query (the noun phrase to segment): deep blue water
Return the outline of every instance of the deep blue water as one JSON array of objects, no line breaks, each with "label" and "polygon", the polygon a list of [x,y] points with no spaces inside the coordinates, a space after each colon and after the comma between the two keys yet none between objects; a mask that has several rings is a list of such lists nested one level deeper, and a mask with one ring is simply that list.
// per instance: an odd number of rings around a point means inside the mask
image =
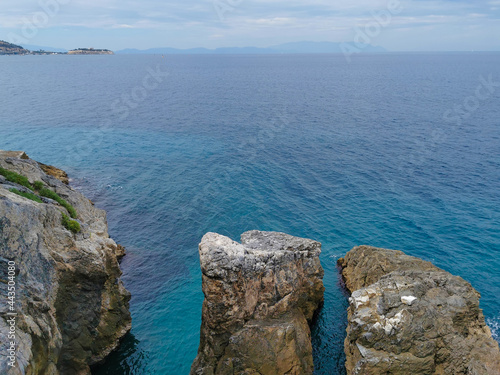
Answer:
[{"label": "deep blue water", "polygon": [[[458,54],[403,54],[359,55],[349,65],[341,55],[223,56],[48,56],[0,57],[0,149],[24,149],[32,158],[67,169],[77,187],[108,212],[110,235],[129,250],[122,264],[126,286],[132,293],[133,330],[121,347],[96,374],[187,374],[197,351],[202,299],[197,246],[205,231],[216,231],[237,240],[242,232],[253,229],[281,231],[318,240],[323,244],[322,263],[325,269],[326,303],[312,332],[317,374],[342,374],[346,297],[339,285],[335,261],[354,246],[364,244],[397,249],[425,259],[469,281],[482,295],[481,306],[498,339],[500,318],[500,87],[482,88],[479,99],[473,99],[481,77],[500,83],[500,53],[462,53]],[[170,73],[154,88],[154,80],[146,80],[149,90],[141,89],[149,68]],[[469,111],[446,113],[465,103]]]}]

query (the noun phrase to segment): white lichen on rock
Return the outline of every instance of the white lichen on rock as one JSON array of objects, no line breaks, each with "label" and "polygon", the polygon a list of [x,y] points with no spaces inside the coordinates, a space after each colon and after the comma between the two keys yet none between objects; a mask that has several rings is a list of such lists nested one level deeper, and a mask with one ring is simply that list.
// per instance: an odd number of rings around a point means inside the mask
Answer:
[{"label": "white lichen on rock", "polygon": [[463,375],[477,374],[486,375],[500,375],[500,353],[498,344],[492,337],[479,305],[479,294],[471,285],[461,278],[450,274],[421,259],[408,256],[401,252],[364,246],[353,248],[339,263],[346,286],[353,293],[349,300],[347,336],[345,340],[346,366],[348,375],[357,374],[385,374],[404,375],[408,374]]},{"label": "white lichen on rock", "polygon": [[407,305],[411,306],[416,299],[417,301],[417,297],[413,296],[402,296],[401,298],[401,302]]}]

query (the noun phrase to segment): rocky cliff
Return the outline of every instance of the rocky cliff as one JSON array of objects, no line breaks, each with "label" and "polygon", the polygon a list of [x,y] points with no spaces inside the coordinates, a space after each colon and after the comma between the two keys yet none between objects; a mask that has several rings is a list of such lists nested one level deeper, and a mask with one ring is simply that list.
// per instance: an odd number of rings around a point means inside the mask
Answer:
[{"label": "rocky cliff", "polygon": [[315,312],[323,301],[323,270],[319,262],[320,242],[294,237],[283,233],[251,231],[241,235],[241,245],[224,236],[213,233],[206,234],[200,243],[199,250],[202,273],[202,284],[204,296],[200,344],[198,354],[191,368],[191,375],[227,375],[231,374],[274,375],[286,374],[293,375],[313,374],[312,350],[309,325]]},{"label": "rocky cliff", "polygon": [[346,286],[352,294],[349,300],[347,336],[345,340],[346,366],[348,374],[372,375],[381,374],[402,374],[496,375],[500,375],[500,356],[498,344],[492,338],[479,305],[480,294],[466,281],[440,269],[428,262],[406,255],[402,252],[365,246],[353,248],[339,263]]},{"label": "rocky cliff", "polygon": [[[121,273],[117,258],[124,250],[108,236],[105,212],[97,208],[81,194],[61,181],[67,182],[65,173],[55,168],[41,165],[27,157],[24,153],[0,152],[0,243],[0,373],[9,375],[30,374],[51,375],[90,374],[89,366],[100,361],[114,349],[123,335],[130,329],[131,319],[128,307],[130,296],[120,281]],[[75,209],[77,226],[68,226],[69,230],[63,225],[65,216],[70,223],[71,207]]]}]

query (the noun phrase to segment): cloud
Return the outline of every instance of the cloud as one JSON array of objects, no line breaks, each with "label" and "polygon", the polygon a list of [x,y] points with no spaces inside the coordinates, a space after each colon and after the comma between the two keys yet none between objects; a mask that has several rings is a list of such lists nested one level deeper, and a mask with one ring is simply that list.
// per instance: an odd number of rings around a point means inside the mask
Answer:
[{"label": "cloud", "polygon": [[[389,2],[398,0],[245,0],[186,0],[182,2],[171,0],[65,0],[56,13],[42,29],[36,38],[45,38],[44,43],[50,43],[50,39],[66,40],[72,35],[80,35],[84,29],[102,33],[102,40],[116,44],[130,42],[132,34],[137,41],[140,34],[144,40],[140,46],[152,47],[165,45],[165,40],[185,48],[198,46],[213,47],[228,45],[267,45],[297,40],[315,40],[344,41],[350,38],[356,26],[363,25],[373,19],[373,13],[385,10]],[[439,28],[441,34],[446,32],[446,24],[451,34],[459,26],[474,26],[484,32],[482,43],[493,35],[498,35],[500,14],[500,0],[459,1],[451,0],[400,0],[404,11],[393,18],[390,24],[384,30],[385,34],[397,33],[400,29],[413,30],[413,38],[418,39],[420,28]],[[0,16],[0,34],[22,28],[36,13],[43,12],[41,5],[50,0],[2,0],[2,12]],[[226,5],[222,21],[214,6],[215,1]],[[399,48],[396,42],[386,48]],[[64,29],[67,35],[56,37]],[[433,38],[445,38],[442,34]],[[406,44],[412,41],[407,37]],[[447,41],[451,35],[446,35]]]}]

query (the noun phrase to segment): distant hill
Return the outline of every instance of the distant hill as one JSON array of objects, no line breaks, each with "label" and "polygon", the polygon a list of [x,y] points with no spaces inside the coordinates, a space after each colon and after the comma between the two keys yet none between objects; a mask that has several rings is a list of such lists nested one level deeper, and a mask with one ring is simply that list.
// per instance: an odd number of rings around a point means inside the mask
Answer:
[{"label": "distant hill", "polygon": [[183,50],[179,49],[164,47],[166,48],[153,48],[145,50],[133,49],[127,49],[121,50],[114,52],[117,54],[187,54],[185,53],[192,54],[200,54],[211,53],[211,51],[207,49],[203,48],[196,48]]},{"label": "distant hill", "polygon": [[200,48],[184,49],[180,49],[165,47],[167,48],[154,48],[145,50],[131,49],[126,49],[115,52],[118,54],[215,54],[240,54],[277,53],[265,48],[249,47],[232,47],[213,49]]},{"label": "distant hill", "polygon": [[[342,53],[341,47],[341,43],[329,42],[293,42],[264,48],[252,47],[230,47],[213,49],[199,48],[186,49],[166,48],[154,48],[145,50],[131,49],[125,49],[115,52],[118,54],[286,54],[290,53],[294,54],[321,53]],[[364,52],[388,52],[384,48],[370,45],[366,45],[362,50]]]},{"label": "distant hill", "polygon": [[68,55],[111,55],[115,54],[111,51],[106,49],[83,48],[80,48],[68,51]]},{"label": "distant hill", "polygon": [[6,42],[7,41],[1,41],[0,39],[0,55],[22,55],[30,53],[30,51],[26,49],[21,46]]},{"label": "distant hill", "polygon": [[[292,42],[269,47],[270,49],[279,51],[283,53],[341,53],[343,52],[341,48],[342,43],[328,42]],[[370,45],[366,45],[361,49],[365,52],[387,52],[387,50],[382,47]]]}]

